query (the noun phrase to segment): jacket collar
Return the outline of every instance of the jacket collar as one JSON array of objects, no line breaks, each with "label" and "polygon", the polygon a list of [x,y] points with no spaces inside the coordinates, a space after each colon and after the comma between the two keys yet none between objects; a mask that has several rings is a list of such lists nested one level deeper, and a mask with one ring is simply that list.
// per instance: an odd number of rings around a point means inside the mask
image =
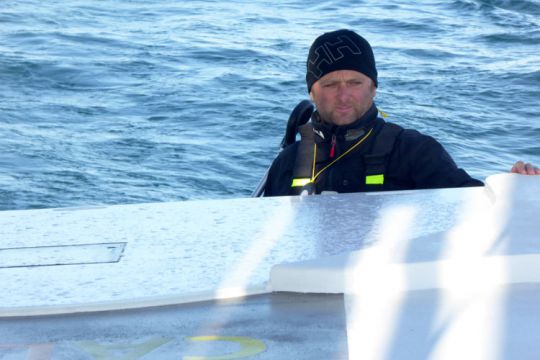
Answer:
[{"label": "jacket collar", "polygon": [[379,111],[374,103],[365,114],[354,122],[350,124],[342,126],[339,126],[325,122],[321,119],[319,114],[316,110],[312,115],[311,120],[315,134],[317,135],[315,138],[320,141],[330,141],[330,140],[334,134],[337,140],[342,141],[353,141],[362,136],[374,126]]}]

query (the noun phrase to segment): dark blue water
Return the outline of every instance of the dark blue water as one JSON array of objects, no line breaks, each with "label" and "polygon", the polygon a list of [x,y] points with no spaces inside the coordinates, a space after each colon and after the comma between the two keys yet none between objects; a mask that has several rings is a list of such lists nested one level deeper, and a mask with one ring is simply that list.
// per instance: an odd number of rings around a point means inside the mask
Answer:
[{"label": "dark blue water", "polygon": [[492,173],[507,171],[517,158],[540,163],[540,2],[491,0],[359,1],[277,1],[151,1],[145,0],[7,1],[0,3],[0,209],[20,209],[249,196],[276,153],[291,108],[307,96],[304,80],[306,54],[313,39],[322,32],[345,27],[358,31],[373,44],[381,79],[376,100],[380,108],[390,114],[389,120],[425,132],[442,141],[459,165],[481,180]]}]

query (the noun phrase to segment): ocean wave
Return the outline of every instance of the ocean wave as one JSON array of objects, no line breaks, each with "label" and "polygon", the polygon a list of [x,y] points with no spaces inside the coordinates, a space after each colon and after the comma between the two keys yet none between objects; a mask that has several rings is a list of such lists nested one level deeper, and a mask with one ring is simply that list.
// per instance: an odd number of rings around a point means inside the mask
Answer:
[{"label": "ocean wave", "polygon": [[[0,36],[0,111],[2,118],[0,152],[0,209],[249,196],[276,154],[290,111],[299,101],[308,98],[305,81],[305,57],[313,39],[322,32],[347,27],[364,35],[373,44],[379,71],[378,105],[391,114],[390,120],[435,136],[449,148],[456,161],[481,179],[494,170],[497,161],[521,158],[540,163],[537,145],[539,109],[537,91],[540,78],[537,50],[539,38],[538,2],[530,0],[519,2],[497,0],[421,1],[402,0],[388,3],[372,0],[353,3],[343,0],[307,1],[180,1],[106,0],[98,3],[88,0],[73,2],[4,1],[0,19],[3,32]],[[500,143],[508,144],[501,155]]]}]

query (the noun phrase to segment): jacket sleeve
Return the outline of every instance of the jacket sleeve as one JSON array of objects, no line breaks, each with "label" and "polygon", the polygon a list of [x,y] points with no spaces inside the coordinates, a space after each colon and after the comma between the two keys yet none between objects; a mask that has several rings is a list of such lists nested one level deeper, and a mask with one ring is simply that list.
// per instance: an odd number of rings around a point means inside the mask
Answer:
[{"label": "jacket sleeve", "polygon": [[455,162],[441,144],[433,138],[429,136],[423,135],[415,131],[408,131],[402,140],[404,142],[405,162],[407,165],[409,176],[415,188],[419,189],[442,188],[467,187],[472,186],[484,186],[482,182],[473,178],[466,172],[462,169],[458,168]]},{"label": "jacket sleeve", "polygon": [[297,143],[289,146],[282,151],[280,153],[273,162],[269,170],[265,188],[264,197],[276,196],[282,196],[291,195],[291,186],[292,182],[294,165],[296,158]]}]

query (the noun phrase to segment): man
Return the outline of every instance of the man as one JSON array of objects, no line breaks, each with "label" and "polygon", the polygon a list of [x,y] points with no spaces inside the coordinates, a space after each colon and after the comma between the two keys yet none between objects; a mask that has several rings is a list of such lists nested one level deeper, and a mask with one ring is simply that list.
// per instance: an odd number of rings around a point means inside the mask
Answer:
[{"label": "man", "polygon": [[[342,193],[353,192],[481,186],[482,182],[472,178],[463,170],[458,168],[446,150],[434,139],[418,132],[389,123],[378,117],[378,111],[373,101],[377,88],[377,71],[371,46],[364,38],[349,30],[339,30],[321,35],[314,42],[308,54],[306,79],[309,94],[316,107],[310,122],[299,129],[303,139],[285,148],[274,161],[269,171],[264,196],[292,195],[301,193],[318,194],[327,191]],[[540,169],[517,161],[511,172],[526,174],[540,174]]]}]

